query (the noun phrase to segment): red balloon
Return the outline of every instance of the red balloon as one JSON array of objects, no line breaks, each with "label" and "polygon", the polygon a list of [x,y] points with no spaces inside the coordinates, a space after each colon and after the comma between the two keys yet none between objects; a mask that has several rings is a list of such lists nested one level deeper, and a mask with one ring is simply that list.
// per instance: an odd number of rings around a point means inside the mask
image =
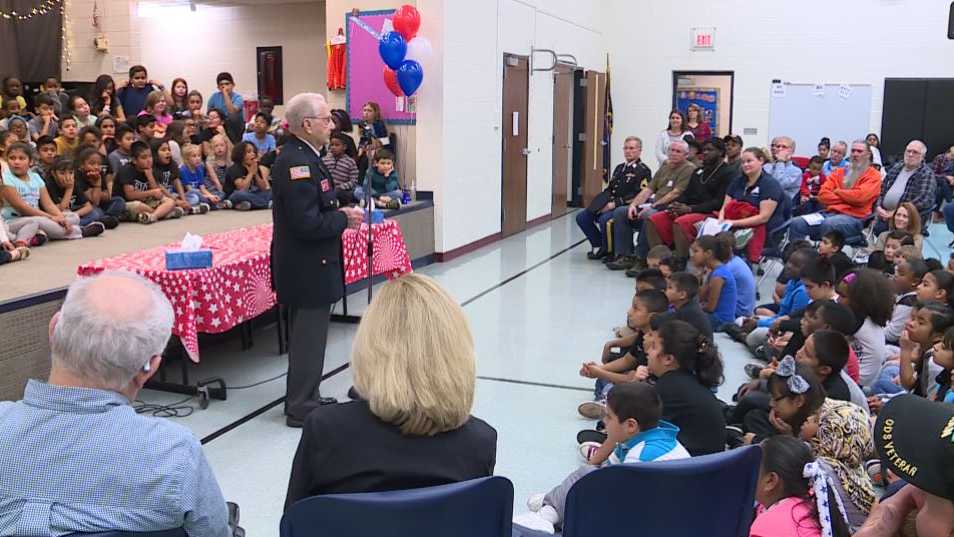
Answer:
[{"label": "red balloon", "polygon": [[383,77],[385,84],[389,90],[397,97],[403,96],[402,90],[398,82],[396,72],[392,69],[385,65],[383,73]]},{"label": "red balloon", "polygon": [[396,12],[393,18],[393,23],[394,29],[400,33],[404,37],[405,41],[409,41],[415,37],[420,27],[421,22],[420,13],[414,6],[405,4],[400,7]]}]

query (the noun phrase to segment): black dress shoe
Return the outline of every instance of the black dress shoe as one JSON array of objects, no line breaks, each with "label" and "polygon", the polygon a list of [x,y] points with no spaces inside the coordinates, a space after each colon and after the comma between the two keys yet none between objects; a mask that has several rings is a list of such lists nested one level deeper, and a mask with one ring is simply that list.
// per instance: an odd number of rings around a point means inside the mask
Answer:
[{"label": "black dress shoe", "polygon": [[740,343],[745,344],[746,340],[748,334],[742,330],[742,328],[737,325],[733,323],[727,325],[723,327],[724,332],[732,339]]},{"label": "black dress shoe", "polygon": [[607,254],[607,256],[600,261],[604,264],[612,263],[618,259],[618,257],[612,254]]},{"label": "black dress shoe", "polygon": [[331,397],[319,397],[317,400],[320,406],[328,405],[335,404],[339,401],[335,398]]},{"label": "black dress shoe", "polygon": [[607,435],[599,431],[589,429],[580,431],[577,435],[577,441],[579,445],[585,442],[593,442],[602,443],[606,441]]},{"label": "black dress shoe", "polygon": [[590,260],[599,260],[604,258],[609,254],[604,249],[598,249],[600,250],[587,252],[587,258]]}]

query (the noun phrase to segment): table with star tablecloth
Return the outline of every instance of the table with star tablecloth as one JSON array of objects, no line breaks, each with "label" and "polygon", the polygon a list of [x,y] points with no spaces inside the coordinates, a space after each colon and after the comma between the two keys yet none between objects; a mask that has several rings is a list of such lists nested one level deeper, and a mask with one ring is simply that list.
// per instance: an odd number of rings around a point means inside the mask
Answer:
[{"label": "table with star tablecloth", "polygon": [[[199,357],[198,333],[219,333],[224,332],[271,309],[276,303],[276,297],[271,287],[270,252],[272,225],[267,224],[203,236],[203,248],[212,249],[213,267],[205,269],[169,271],[165,269],[165,251],[179,245],[171,244],[98,260],[78,267],[77,271],[80,276],[94,275],[105,270],[128,270],[140,274],[158,284],[173,306],[175,315],[173,334],[179,337],[190,358],[198,363]],[[411,271],[411,264],[400,226],[392,219],[372,226],[374,275],[384,275],[389,279]],[[346,230],[342,236],[343,268],[345,284],[352,284],[367,277],[367,226],[363,224],[359,230]]]}]

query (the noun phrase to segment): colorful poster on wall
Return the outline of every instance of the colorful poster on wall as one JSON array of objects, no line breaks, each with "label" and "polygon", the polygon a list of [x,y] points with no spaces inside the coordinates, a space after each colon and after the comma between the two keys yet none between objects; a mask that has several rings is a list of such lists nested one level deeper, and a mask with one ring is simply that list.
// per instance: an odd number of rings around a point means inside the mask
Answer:
[{"label": "colorful poster on wall", "polygon": [[676,107],[685,115],[690,104],[696,104],[702,109],[703,119],[710,127],[713,133],[718,133],[719,90],[716,88],[693,88],[689,89],[680,89],[677,94]]},{"label": "colorful poster on wall", "polygon": [[378,51],[378,43],[381,32],[393,30],[392,17],[396,10],[360,11],[356,18],[350,11],[346,15],[347,61],[347,91],[346,96],[347,110],[354,123],[362,119],[362,108],[366,102],[371,101],[378,103],[384,120],[392,124],[414,124],[416,117],[412,107],[409,112],[386,87],[383,78],[384,64]]}]

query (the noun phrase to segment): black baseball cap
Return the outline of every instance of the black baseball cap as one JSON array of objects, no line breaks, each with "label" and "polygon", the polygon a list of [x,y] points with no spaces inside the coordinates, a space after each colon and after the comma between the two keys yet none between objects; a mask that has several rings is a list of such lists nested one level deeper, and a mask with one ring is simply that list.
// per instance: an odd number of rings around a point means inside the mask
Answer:
[{"label": "black baseball cap", "polygon": [[737,135],[728,134],[722,138],[722,141],[727,144],[730,142],[734,142],[740,146],[744,145],[741,136]]},{"label": "black baseball cap", "polygon": [[875,444],[879,455],[891,470],[903,480],[931,494],[954,501],[954,405],[931,401],[915,395],[902,395],[892,399],[882,407],[875,425]]}]

